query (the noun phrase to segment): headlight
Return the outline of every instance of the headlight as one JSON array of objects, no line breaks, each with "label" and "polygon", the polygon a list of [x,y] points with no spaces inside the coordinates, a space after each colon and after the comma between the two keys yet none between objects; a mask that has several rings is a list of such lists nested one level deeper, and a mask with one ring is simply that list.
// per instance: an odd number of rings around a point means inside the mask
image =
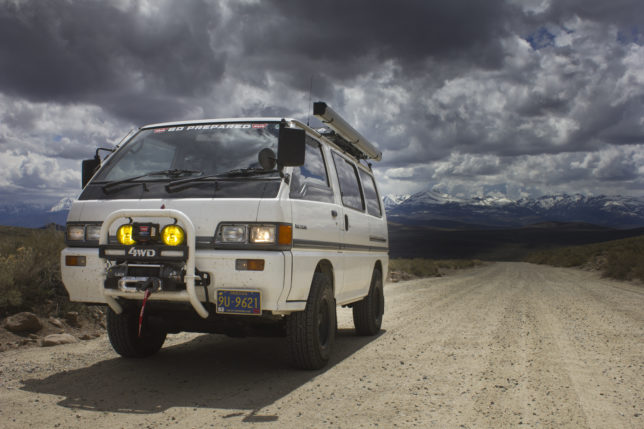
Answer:
[{"label": "headlight", "polygon": [[259,244],[274,243],[276,234],[276,225],[253,225],[250,229],[250,242]]},{"label": "headlight", "polygon": [[98,244],[100,238],[101,224],[98,222],[85,223],[75,222],[67,225],[66,230],[66,241],[73,246],[93,246]]},{"label": "headlight", "polygon": [[125,224],[120,226],[117,231],[117,236],[118,242],[124,245],[132,245],[137,244],[133,237],[133,225],[129,224]]},{"label": "headlight", "polygon": [[224,243],[245,243],[247,235],[246,233],[247,229],[247,225],[222,225],[220,231],[220,241]]},{"label": "headlight", "polygon": [[101,225],[87,225],[86,229],[85,238],[88,241],[96,241],[98,242],[100,238]]},{"label": "headlight", "polygon": [[257,245],[261,247],[275,245],[282,249],[292,246],[292,226],[289,224],[273,223],[267,224],[232,224],[220,224],[215,235],[215,241],[217,244],[232,245],[239,244],[237,245],[252,246]]},{"label": "headlight", "polygon": [[162,240],[166,245],[173,246],[177,246],[183,243],[185,238],[185,234],[183,230],[180,226],[176,225],[168,225],[164,227],[161,234]]},{"label": "headlight", "polygon": [[67,239],[71,241],[83,241],[85,238],[85,226],[83,225],[68,225],[67,228]]}]

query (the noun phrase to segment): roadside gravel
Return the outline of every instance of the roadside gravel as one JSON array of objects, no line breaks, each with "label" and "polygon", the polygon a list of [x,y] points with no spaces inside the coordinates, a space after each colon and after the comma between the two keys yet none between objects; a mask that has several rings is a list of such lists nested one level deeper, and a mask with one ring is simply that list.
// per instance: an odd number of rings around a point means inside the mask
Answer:
[{"label": "roadside gravel", "polygon": [[290,369],[284,339],[234,339],[212,335],[180,334],[171,336],[161,352],[148,360],[122,360],[113,352],[105,335],[97,339],[64,346],[10,350],[0,353],[0,426],[5,428],[44,427],[189,427],[312,427],[417,427],[458,428],[499,427],[644,428],[644,287],[602,279],[594,273],[520,263],[496,263],[439,277],[386,285],[386,310],[382,334],[368,338],[354,336],[350,309],[339,310],[339,333],[333,360],[325,370],[309,372]]}]

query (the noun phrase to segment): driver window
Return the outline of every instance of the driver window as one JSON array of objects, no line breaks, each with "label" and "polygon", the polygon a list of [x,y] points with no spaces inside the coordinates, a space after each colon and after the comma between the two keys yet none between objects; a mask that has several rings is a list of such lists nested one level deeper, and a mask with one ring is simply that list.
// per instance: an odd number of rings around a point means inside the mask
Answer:
[{"label": "driver window", "polygon": [[329,185],[328,176],[320,143],[307,136],[305,152],[305,161],[304,165],[294,168],[291,180],[289,198],[326,202],[333,202],[333,192]]}]

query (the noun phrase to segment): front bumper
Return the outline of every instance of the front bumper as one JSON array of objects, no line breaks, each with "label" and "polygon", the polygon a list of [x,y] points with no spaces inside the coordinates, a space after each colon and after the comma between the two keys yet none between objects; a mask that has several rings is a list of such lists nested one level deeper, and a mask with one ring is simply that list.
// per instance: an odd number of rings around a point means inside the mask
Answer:
[{"label": "front bumper", "polygon": [[[208,302],[214,303],[217,289],[258,290],[262,292],[262,310],[271,311],[276,313],[303,310],[301,303],[285,302],[290,289],[291,253],[283,251],[238,251],[216,250],[197,250],[196,255],[196,268],[210,276],[210,284],[207,288],[208,292]],[[145,293],[137,291],[126,292],[116,289],[106,289],[104,285],[108,265],[106,260],[100,258],[97,248],[68,248],[63,249],[61,256],[62,279],[72,301],[79,302],[107,304],[106,295],[115,299],[125,299],[142,300]],[[189,302],[188,292],[184,291],[159,291],[150,295],[150,301]],[[265,259],[264,271],[236,271],[235,266],[236,259]],[[82,267],[64,265],[67,255],[72,256],[86,256],[86,266]],[[195,286],[195,293],[201,303],[207,303],[205,289],[201,286]]]},{"label": "front bumper", "polygon": [[[109,215],[103,223],[99,245],[107,245],[110,225],[120,218],[175,218],[186,231],[188,254],[185,264],[185,290],[159,291],[152,294],[149,299],[153,300],[175,302],[189,302],[197,313],[203,318],[208,318],[210,308],[205,308],[204,303],[214,303],[217,289],[250,290],[261,291],[262,301],[261,310],[287,314],[292,311],[304,310],[304,304],[299,302],[290,303],[286,301],[291,285],[292,256],[290,251],[234,250],[196,250],[195,241],[195,228],[191,221],[179,210],[119,210]],[[105,288],[106,272],[111,263],[106,259],[100,257],[98,248],[82,248],[68,247],[61,252],[62,279],[72,301],[92,303],[107,303],[117,314],[122,311],[119,299],[142,300],[145,293],[132,288],[128,290]],[[236,271],[236,259],[265,259],[264,271]],[[67,256],[85,256],[86,266],[66,266]],[[208,275],[210,283],[207,287],[197,285],[196,270]]]}]

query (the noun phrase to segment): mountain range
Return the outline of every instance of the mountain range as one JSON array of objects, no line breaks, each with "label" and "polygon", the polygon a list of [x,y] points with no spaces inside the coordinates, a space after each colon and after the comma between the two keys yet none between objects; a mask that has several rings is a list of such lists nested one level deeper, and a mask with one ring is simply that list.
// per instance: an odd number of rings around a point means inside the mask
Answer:
[{"label": "mountain range", "polygon": [[513,200],[503,195],[480,197],[465,199],[431,191],[427,191],[409,195],[388,195],[383,198],[389,222],[405,225],[429,226],[443,228],[466,229],[497,228],[513,228],[551,222],[558,222],[591,224],[609,228],[626,229],[644,227],[644,198],[617,196],[587,196],[579,194],[570,195],[564,194],[543,196],[533,199],[525,198]]},{"label": "mountain range", "polygon": [[[578,194],[570,195],[563,194],[543,196],[533,199],[525,198],[513,200],[503,195],[470,198],[466,199],[432,191],[426,191],[413,194],[387,195],[383,199],[389,222],[401,225],[418,226],[452,229],[467,229],[514,228],[530,225],[556,222],[593,224],[603,227],[623,229],[644,227],[644,198],[617,196],[587,196]],[[64,226],[73,197],[65,197],[53,205],[39,204],[13,203],[0,205],[0,225],[31,227],[40,227],[53,223]]]},{"label": "mountain range", "polygon": [[51,224],[55,224],[60,226],[65,225],[67,216],[71,202],[65,206],[62,201],[53,205],[23,203],[19,202],[0,205],[0,225],[36,228],[40,228]]}]

